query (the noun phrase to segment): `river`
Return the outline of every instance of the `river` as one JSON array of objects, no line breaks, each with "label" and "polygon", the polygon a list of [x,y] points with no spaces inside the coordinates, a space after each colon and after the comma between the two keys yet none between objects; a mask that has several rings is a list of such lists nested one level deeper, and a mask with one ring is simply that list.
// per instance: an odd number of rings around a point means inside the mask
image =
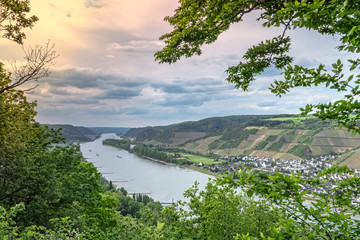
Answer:
[{"label": "river", "polygon": [[109,138],[120,138],[114,134],[104,134],[99,138],[94,141],[80,144],[81,151],[86,159],[94,164],[107,180],[111,181],[118,187],[124,187],[130,193],[146,193],[156,201],[165,202],[176,202],[179,200],[186,200],[183,196],[183,192],[188,189],[197,181],[200,183],[200,189],[203,189],[205,185],[212,176],[188,169],[175,166],[166,165],[146,159],[141,158],[127,151],[103,145],[102,141]]}]

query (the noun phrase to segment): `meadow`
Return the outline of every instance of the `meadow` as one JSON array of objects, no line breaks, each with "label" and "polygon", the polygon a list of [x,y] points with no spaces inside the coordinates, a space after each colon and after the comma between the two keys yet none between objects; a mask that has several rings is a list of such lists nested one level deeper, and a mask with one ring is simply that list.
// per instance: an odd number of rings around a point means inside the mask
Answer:
[{"label": "meadow", "polygon": [[182,154],[183,157],[187,158],[193,162],[199,163],[201,162],[205,164],[211,164],[215,161],[214,160],[209,158],[198,156],[187,154]]}]

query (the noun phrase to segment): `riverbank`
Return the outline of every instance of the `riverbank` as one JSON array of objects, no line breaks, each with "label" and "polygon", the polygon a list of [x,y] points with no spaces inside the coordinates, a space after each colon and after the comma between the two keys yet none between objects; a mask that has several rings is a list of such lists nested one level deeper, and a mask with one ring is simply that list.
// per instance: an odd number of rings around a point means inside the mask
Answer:
[{"label": "riverbank", "polygon": [[160,163],[166,165],[173,166],[177,166],[181,168],[189,169],[202,173],[218,178],[219,177],[221,177],[221,174],[213,172],[209,170],[202,167],[197,166],[193,165],[180,165],[175,163],[171,163],[160,160],[153,158],[141,155],[136,153],[136,152],[129,151],[127,152],[132,153],[141,158],[149,160]]},{"label": "riverbank", "polygon": [[103,134],[103,136],[95,141],[81,144],[81,151],[88,162],[92,162],[101,174],[109,181],[111,181],[119,187],[124,187],[128,192],[135,193],[151,193],[150,197],[156,201],[165,202],[187,201],[183,194],[185,191],[192,187],[195,181],[200,182],[200,188],[205,187],[209,179],[214,177],[197,171],[189,170],[181,166],[170,164],[140,157],[131,152],[109,146],[103,145],[101,141],[111,138],[117,139],[118,137],[113,134]]},{"label": "riverbank", "polygon": [[202,173],[218,178],[219,177],[221,177],[221,175],[201,167],[196,166],[192,165],[179,165],[175,163],[170,163],[160,160],[144,156],[137,154],[134,152],[130,152],[132,153],[141,158],[142,158],[156,162],[166,165],[173,166],[177,166],[181,168],[189,169]]},{"label": "riverbank", "polygon": [[[181,165],[176,163],[172,163],[161,160],[143,155],[131,150],[130,147],[126,147],[122,146],[117,139],[107,139],[102,142],[102,144],[113,148],[118,149],[124,150],[141,158],[160,163],[165,165],[172,166],[177,166],[181,168],[185,168],[193,170],[202,173],[215,177],[219,177],[222,175],[217,173],[216,173],[202,167],[197,166],[193,165]],[[116,140],[112,142],[111,142],[107,140]],[[130,146],[130,142],[125,142]],[[121,141],[123,141],[123,140],[119,140]],[[105,142],[108,141],[108,143]]]},{"label": "riverbank", "polygon": [[180,166],[174,163],[170,163],[160,160],[144,156],[136,154],[137,153],[132,152],[132,153],[141,158],[147,159],[152,161],[160,163],[165,165],[174,166]]},{"label": "riverbank", "polygon": [[218,178],[222,176],[222,175],[211,171],[202,167],[200,167],[192,165],[188,165],[184,166],[179,166],[182,167],[194,170],[208,175]]}]

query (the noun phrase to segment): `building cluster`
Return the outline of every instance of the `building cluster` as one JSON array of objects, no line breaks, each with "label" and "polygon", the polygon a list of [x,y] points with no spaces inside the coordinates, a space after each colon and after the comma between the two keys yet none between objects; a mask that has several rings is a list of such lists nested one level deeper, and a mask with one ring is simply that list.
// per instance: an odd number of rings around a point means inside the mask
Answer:
[{"label": "building cluster", "polygon": [[[302,178],[316,178],[319,171],[333,167],[332,163],[335,159],[336,156],[332,155],[327,155],[325,156],[321,156],[307,160],[292,160],[276,159],[268,157],[244,156],[221,157],[221,158],[215,160],[213,164],[209,165],[199,164],[197,165],[207,168],[213,172],[227,172],[231,173],[245,167],[253,169],[254,171],[272,173],[276,171],[284,174],[301,173]],[[327,181],[321,186],[301,185],[300,191],[307,191],[310,193],[321,193],[326,195],[331,194],[332,190],[337,186],[335,183],[353,177],[354,174],[360,177],[360,171],[356,169],[350,169],[355,173],[351,174],[331,174],[327,176]],[[354,204],[360,204],[360,197],[352,199]]]}]

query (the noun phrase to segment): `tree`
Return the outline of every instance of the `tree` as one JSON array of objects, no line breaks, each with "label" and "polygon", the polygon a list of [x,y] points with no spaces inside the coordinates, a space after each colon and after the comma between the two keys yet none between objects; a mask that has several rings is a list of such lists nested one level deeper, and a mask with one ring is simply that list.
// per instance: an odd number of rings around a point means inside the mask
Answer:
[{"label": "tree", "polygon": [[[27,51],[23,48],[25,64],[18,67],[15,61],[12,62],[12,68],[11,81],[7,82],[7,84],[1,86],[0,90],[0,94],[11,89],[15,89],[20,86],[28,82],[32,81],[36,81],[42,78],[48,77],[50,73],[49,68],[54,65],[54,60],[59,56],[54,49],[55,45],[51,45],[49,41],[44,45],[37,45],[34,47],[30,47]],[[35,86],[22,91],[26,92],[33,89],[37,87],[37,84]]]},{"label": "tree", "polygon": [[11,0],[13,1],[5,0],[0,0],[0,31],[4,31],[3,37],[9,39],[23,45],[23,41],[26,37],[25,32],[22,32],[23,28],[33,28],[34,24],[39,19],[35,16],[27,17],[26,14],[30,12],[30,4],[29,0]]},{"label": "tree", "polygon": [[357,239],[360,234],[359,226],[360,222],[359,217],[353,217],[360,213],[360,206],[358,200],[360,196],[360,178],[345,166],[341,167],[336,166],[319,172],[316,176],[306,179],[302,178],[300,174],[295,174],[287,175],[276,172],[272,175],[261,173],[260,174],[248,169],[239,171],[239,181],[236,182],[231,179],[224,179],[223,182],[233,186],[242,187],[248,196],[256,194],[265,197],[270,200],[277,206],[285,210],[286,216],[279,220],[279,226],[272,231],[276,239],[305,239]]},{"label": "tree", "polygon": [[[6,72],[3,63],[0,63],[0,205],[8,210],[16,204],[22,204],[25,208],[17,217],[17,225],[23,227],[35,224],[42,226],[52,226],[50,219],[71,216],[74,221],[85,222],[88,226],[92,225],[104,229],[114,224],[115,204],[116,200],[109,196],[103,197],[103,190],[99,183],[100,175],[92,164],[85,162],[78,148],[74,146],[52,148],[51,144],[61,140],[55,131],[43,126],[35,120],[36,112],[36,102],[28,102],[24,91],[16,88],[31,80],[36,80],[49,74],[49,68],[52,64],[53,59],[57,56],[54,50],[54,46],[47,43],[44,47],[37,46],[25,52],[26,65],[19,67],[14,66],[13,73]],[[0,0],[0,31],[5,31],[4,37],[21,44],[26,35],[22,32],[23,28],[32,27],[37,17],[26,18],[26,13],[30,12],[29,1],[19,0],[12,1]]]},{"label": "tree", "polygon": [[[35,119],[36,114],[35,107],[37,102],[28,102],[24,92],[13,89],[10,89],[0,94],[0,206],[9,209],[16,204],[23,203],[25,208],[17,217],[18,226],[26,227],[35,224],[39,226],[53,227],[50,220],[54,218],[71,217],[76,227],[93,226],[103,229],[114,226],[116,222],[114,218],[116,200],[109,196],[103,197],[104,191],[99,184],[100,175],[96,168],[90,163],[85,162],[77,146],[57,147],[50,146],[62,139],[57,136],[57,132],[39,124]],[[0,88],[11,81],[11,75],[4,71],[0,63]]]},{"label": "tree", "polygon": [[254,237],[258,237],[262,234],[269,237],[273,236],[272,229],[278,226],[278,221],[284,217],[284,212],[264,199],[255,200],[239,192],[236,185],[230,185],[220,180],[209,181],[204,190],[200,191],[197,183],[191,188],[184,193],[185,197],[189,198],[188,202],[182,202],[179,207],[174,207],[166,208],[163,212],[163,219],[164,225],[162,231],[166,239],[233,239],[237,235],[244,235],[249,234]]},{"label": "tree", "polygon": [[[1,195],[0,200],[1,203],[6,202],[11,203],[14,197],[24,191],[26,192],[26,186],[32,187],[31,181],[28,181],[33,177],[26,171],[31,171],[30,165],[34,166],[33,163],[34,158],[30,158],[31,154],[42,153],[51,141],[51,132],[46,132],[46,128],[35,121],[36,113],[34,109],[36,102],[29,103],[22,92],[11,90],[0,95],[0,170],[0,191]],[[9,75],[5,72],[0,63],[0,83],[5,84],[10,81]]]},{"label": "tree", "polygon": [[[47,176],[50,171],[44,170],[47,167],[51,167],[53,163],[49,163],[42,161],[38,161],[39,156],[46,154],[50,143],[58,141],[55,131],[49,130],[35,121],[36,112],[34,109],[37,102],[28,102],[23,91],[14,89],[27,82],[38,79],[48,75],[48,69],[56,55],[52,47],[49,43],[42,47],[37,46],[25,52],[26,65],[18,67],[14,64],[14,70],[12,74],[5,70],[3,63],[0,63],[0,196],[0,203],[4,206],[10,206],[21,201],[29,203],[38,195],[34,192],[43,191],[38,184],[46,185],[47,181],[42,182],[43,173]],[[30,11],[29,0],[16,0],[12,1],[0,0],[0,31],[6,32],[2,36],[20,44],[22,44],[26,36],[23,32],[23,28],[31,28],[38,19],[36,16],[26,17],[26,14]]]},{"label": "tree", "polygon": [[[304,0],[300,1],[294,0],[279,1],[275,0],[226,0],[222,1],[210,0],[201,1],[191,0],[180,0],[180,5],[175,11],[174,16],[164,18],[174,27],[173,31],[160,37],[166,44],[162,50],[155,53],[155,59],[162,63],[172,64],[184,56],[188,57],[201,54],[201,46],[212,43],[233,24],[241,21],[250,13],[258,13],[258,19],[262,21],[264,27],[282,27],[283,31],[281,35],[262,42],[248,49],[239,64],[228,68],[226,80],[242,90],[247,91],[255,77],[271,67],[282,70],[283,80],[275,80],[269,87],[270,91],[280,97],[296,87],[308,87],[322,85],[344,94],[343,99],[326,103],[310,104],[300,109],[303,116],[312,113],[321,120],[331,119],[354,133],[360,133],[357,123],[360,119],[359,87],[360,76],[355,72],[359,70],[360,60],[355,54],[360,52],[360,2],[356,0]],[[269,233],[273,235],[262,235],[261,239],[269,239],[274,236],[278,239],[357,239],[359,235],[359,220],[351,216],[359,213],[359,203],[355,200],[359,198],[359,178],[346,167],[335,167],[323,171],[311,179],[304,179],[299,175],[287,175],[276,172],[272,175],[245,170],[239,172],[239,182],[229,178],[221,180],[225,185],[241,187],[250,196],[256,194],[270,200],[285,210],[286,217],[279,218],[278,225]],[[292,64],[294,58],[288,55],[292,40],[287,35],[289,29],[302,28],[316,31],[321,34],[339,37],[338,50],[355,57],[348,59],[346,64],[340,59],[327,68],[324,64],[311,68]],[[247,234],[237,235],[237,239],[255,239],[259,236]],[[332,174],[338,179],[331,185],[329,179]],[[320,189],[322,191],[310,191],[309,187]]]},{"label": "tree", "polygon": [[[23,48],[25,64],[21,66],[17,66],[15,61],[13,61],[12,68],[12,74],[10,82],[10,75],[7,79],[1,78],[0,94],[11,89],[14,89],[22,85],[27,82],[34,81],[49,76],[49,69],[54,63],[54,59],[58,56],[53,45],[48,42],[44,46],[37,45],[26,50]],[[11,1],[5,0],[0,0],[0,32],[4,32],[2,36],[3,37],[22,45],[26,36],[22,29],[27,28],[32,28],[39,19],[34,15],[29,17],[25,16],[30,12],[30,4],[29,0],[15,0]],[[30,90],[37,86],[27,89]]]},{"label": "tree", "polygon": [[[145,222],[129,217],[123,217],[116,211],[117,199],[104,191],[100,183],[100,174],[94,166],[84,160],[78,146],[53,146],[52,143],[56,143],[62,140],[55,131],[43,126],[35,120],[37,103],[28,101],[26,97],[26,90],[20,89],[27,82],[48,76],[50,67],[57,56],[52,45],[48,43],[43,46],[37,46],[25,52],[26,65],[17,68],[14,62],[12,74],[4,69],[4,64],[0,62],[0,239],[144,239],[156,239],[156,219],[145,210],[150,209],[157,209],[157,218],[161,207],[160,203],[156,204],[147,199],[147,205],[140,214],[146,217]],[[34,16],[27,18],[26,14],[30,11],[29,0],[0,0],[0,30],[5,32],[4,37],[22,44],[25,36],[21,29],[33,26],[38,18]],[[143,204],[124,196],[132,200],[129,208],[132,210]],[[117,189],[110,189],[115,193]],[[125,193],[124,189],[119,191]]]},{"label": "tree", "polygon": [[162,50],[155,53],[155,59],[162,63],[174,63],[183,56],[188,57],[201,54],[200,46],[212,43],[217,40],[218,36],[229,28],[231,24],[238,23],[251,12],[256,12],[264,27],[283,27],[283,34],[262,42],[248,49],[243,57],[244,61],[235,66],[230,67],[225,71],[228,75],[226,79],[229,83],[234,83],[236,88],[247,91],[251,82],[255,80],[255,76],[272,67],[282,70],[283,80],[275,80],[269,87],[270,91],[280,97],[288,92],[293,88],[317,86],[321,84],[329,88],[344,94],[343,99],[327,103],[309,104],[300,109],[303,116],[312,113],[322,120],[331,119],[355,133],[360,133],[357,123],[360,119],[360,103],[358,99],[360,92],[359,88],[360,76],[351,73],[359,69],[360,62],[359,58],[348,59],[347,66],[339,58],[329,69],[322,64],[315,68],[309,68],[297,65],[292,65],[293,57],[288,55],[292,39],[286,34],[289,29],[304,28],[316,31],[323,35],[340,36],[338,50],[349,53],[360,53],[360,47],[360,2],[356,0],[301,0],[288,0],[284,1],[272,0],[226,0],[222,1],[210,0],[203,1],[189,0],[180,0],[180,5],[173,16],[164,18],[175,28],[172,32],[163,35],[159,38],[164,41],[166,45]]}]

